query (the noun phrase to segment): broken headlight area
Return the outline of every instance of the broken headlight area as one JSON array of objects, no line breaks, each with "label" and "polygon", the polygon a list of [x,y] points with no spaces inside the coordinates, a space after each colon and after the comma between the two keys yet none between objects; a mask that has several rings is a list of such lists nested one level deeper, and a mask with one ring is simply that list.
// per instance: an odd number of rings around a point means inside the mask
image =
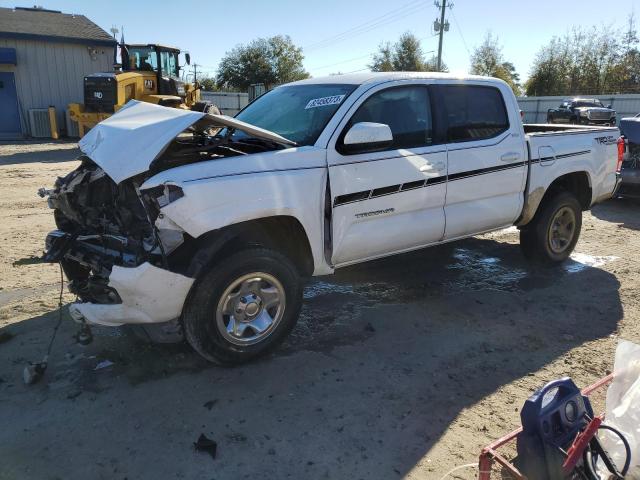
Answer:
[{"label": "broken headlight area", "polygon": [[184,242],[184,232],[160,212],[161,207],[182,197],[182,190],[175,185],[162,186],[140,193],[135,177],[117,184],[99,167],[85,156],[80,166],[64,177],[58,178],[53,189],[42,193],[48,194],[48,204],[54,211],[54,216],[58,229],[47,235],[45,261],[60,262],[70,283],[68,288],[83,301],[104,304],[120,303],[118,292],[108,285],[113,266],[134,268],[146,262],[165,268],[170,268],[167,256]]}]

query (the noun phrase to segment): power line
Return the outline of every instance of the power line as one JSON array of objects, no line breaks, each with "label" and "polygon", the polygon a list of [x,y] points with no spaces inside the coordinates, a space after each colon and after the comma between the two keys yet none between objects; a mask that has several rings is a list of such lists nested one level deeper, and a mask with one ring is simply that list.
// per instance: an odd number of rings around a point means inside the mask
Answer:
[{"label": "power line", "polygon": [[409,7],[414,6],[417,0],[413,0],[408,3],[400,7],[390,11],[380,16],[374,18],[368,21],[353,27],[335,35],[326,38],[308,45],[302,48],[308,49],[309,48],[313,48],[317,45],[325,43],[333,40],[337,38],[350,33],[356,30],[370,26],[373,23],[375,23],[385,18]]},{"label": "power line", "polygon": [[[309,70],[320,70],[347,63],[365,58],[372,57],[376,54],[374,53],[370,53],[368,54],[352,58],[342,61],[329,64],[319,67],[308,67]],[[417,40],[421,41],[428,40],[436,35],[430,35],[428,36],[422,37]],[[427,51],[423,51],[423,54],[428,55],[426,54],[435,53],[435,50],[429,50]],[[356,70],[352,72],[345,72],[348,73],[353,73],[361,71],[367,70],[367,68],[359,70]]]},{"label": "power line", "polygon": [[380,26],[397,21],[422,9],[421,0],[414,0],[401,7],[388,12],[387,13],[340,33],[311,44],[303,48],[305,51],[322,48],[327,46],[370,31]]},{"label": "power line", "polygon": [[370,69],[368,68],[362,68],[364,69],[360,69],[347,72],[343,73],[346,74],[355,73],[365,71],[370,71]]},{"label": "power line", "polygon": [[389,18],[354,32],[335,39],[313,47],[311,50],[321,49],[336,43],[342,42],[377,29],[382,26],[402,19],[417,12],[422,9],[419,7],[411,10]]},{"label": "power line", "polygon": [[319,67],[309,67],[309,70],[321,70],[327,68],[333,67],[333,66],[352,62],[353,61],[369,57],[373,56],[372,55],[371,53],[357,57],[338,62],[337,62]]},{"label": "power line", "polygon": [[464,47],[467,52],[470,57],[471,53],[468,47],[461,28],[460,27],[454,12],[451,10],[452,17],[453,17],[456,28],[462,40]]}]

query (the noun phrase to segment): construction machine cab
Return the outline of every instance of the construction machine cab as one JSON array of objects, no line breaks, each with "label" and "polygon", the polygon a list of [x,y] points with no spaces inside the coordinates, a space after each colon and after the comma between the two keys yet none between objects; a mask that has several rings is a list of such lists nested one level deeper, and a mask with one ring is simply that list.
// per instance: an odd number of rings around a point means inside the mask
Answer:
[{"label": "construction machine cab", "polygon": [[[83,136],[88,129],[116,112],[132,99],[169,107],[202,111],[207,111],[210,107],[209,103],[200,101],[200,86],[197,81],[186,83],[180,77],[181,67],[179,61],[180,49],[154,44],[123,44],[120,47],[122,63],[112,72],[100,72],[84,76],[84,104],[75,103],[69,104],[69,119],[78,123],[79,136]],[[185,63],[190,65],[190,55],[185,52]]]},{"label": "construction machine cab", "polygon": [[[185,88],[184,83],[180,79],[179,49],[153,44],[138,44],[134,45],[121,45],[122,59],[122,69],[126,72],[155,72],[156,82],[155,88],[158,95],[164,95],[185,96]],[[189,64],[191,59],[185,53],[186,63]]]}]

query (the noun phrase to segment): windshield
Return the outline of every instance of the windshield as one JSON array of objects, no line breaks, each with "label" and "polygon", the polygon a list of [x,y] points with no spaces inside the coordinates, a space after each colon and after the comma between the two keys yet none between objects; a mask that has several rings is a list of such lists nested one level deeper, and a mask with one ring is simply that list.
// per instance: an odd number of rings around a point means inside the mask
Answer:
[{"label": "windshield", "polygon": [[131,70],[150,71],[157,71],[158,67],[156,53],[154,49],[150,47],[128,47],[130,67]]},{"label": "windshield", "polygon": [[575,107],[603,107],[603,105],[599,100],[595,99],[593,100],[583,100],[575,101],[573,105]]},{"label": "windshield", "polygon": [[[312,85],[296,85],[279,87],[258,98],[237,115],[237,119],[276,133],[301,145],[313,145],[331,118],[348,95],[356,89],[357,85],[333,84],[316,84]],[[248,136],[244,132],[236,131],[233,136],[233,140],[239,140]]]}]

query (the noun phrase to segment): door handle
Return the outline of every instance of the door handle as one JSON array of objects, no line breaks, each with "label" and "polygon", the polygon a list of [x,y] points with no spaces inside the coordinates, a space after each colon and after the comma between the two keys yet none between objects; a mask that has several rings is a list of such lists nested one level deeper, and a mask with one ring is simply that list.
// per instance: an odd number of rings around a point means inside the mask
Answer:
[{"label": "door handle", "polygon": [[422,172],[429,171],[437,170],[441,170],[445,168],[445,166],[444,162],[435,162],[437,163],[423,165],[419,170]]},{"label": "door handle", "polygon": [[501,161],[506,162],[510,162],[515,161],[520,159],[520,154],[516,152],[510,152],[503,154],[500,158]]}]

